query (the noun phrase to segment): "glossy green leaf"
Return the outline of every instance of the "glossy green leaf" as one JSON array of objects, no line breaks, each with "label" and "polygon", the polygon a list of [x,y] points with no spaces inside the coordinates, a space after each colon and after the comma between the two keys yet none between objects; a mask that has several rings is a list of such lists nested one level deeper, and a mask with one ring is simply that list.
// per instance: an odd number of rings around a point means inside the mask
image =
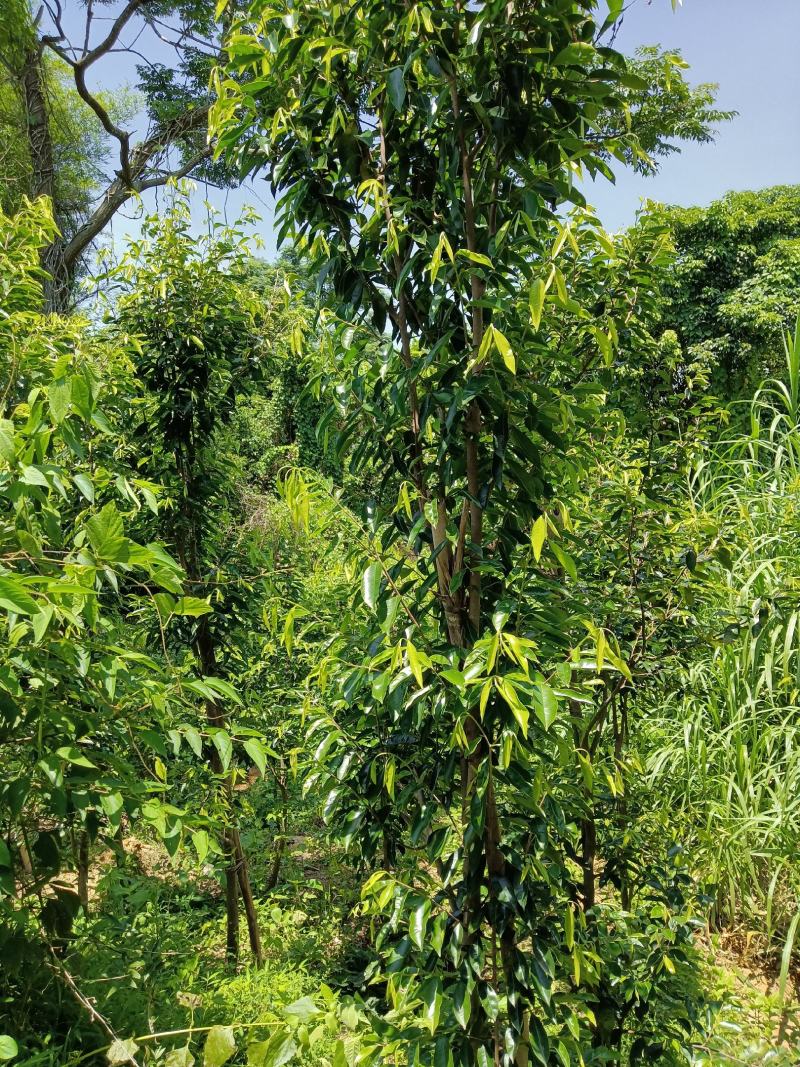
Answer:
[{"label": "glossy green leaf", "polygon": [[364,572],[362,580],[362,594],[364,602],[368,608],[373,609],[376,607],[380,590],[382,575],[382,569],[380,563],[375,562],[369,565]]}]

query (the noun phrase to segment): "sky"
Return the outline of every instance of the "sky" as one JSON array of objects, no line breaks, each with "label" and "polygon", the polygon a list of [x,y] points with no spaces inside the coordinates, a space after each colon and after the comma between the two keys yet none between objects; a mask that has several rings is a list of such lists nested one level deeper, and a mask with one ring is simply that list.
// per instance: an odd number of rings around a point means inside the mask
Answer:
[{"label": "sky", "polygon": [[800,38],[800,0],[685,0],[674,14],[669,0],[638,0],[628,9],[615,46],[626,55],[647,44],[656,43],[667,49],[679,49],[690,65],[689,78],[694,83],[719,83],[718,107],[739,112],[737,117],[721,126],[714,145],[688,145],[663,163],[659,175],[646,179],[619,168],[615,185],[600,180],[585,191],[607,228],[616,229],[630,223],[643,197],[683,206],[704,205],[732,190],[758,189],[772,185],[800,183],[800,62],[797,55]]},{"label": "sky", "polygon": [[[670,0],[630,0],[614,47],[627,54],[648,43],[681,52],[690,65],[690,81],[719,83],[718,107],[739,112],[736,118],[720,126],[715,145],[685,145],[680,153],[665,159],[657,176],[644,178],[618,166],[614,185],[603,179],[585,185],[585,193],[607,228],[615,231],[631,223],[644,198],[686,206],[707,204],[731,190],[756,189],[780,183],[800,183],[800,62],[797,55],[800,38],[800,0],[686,0],[673,12]],[[233,222],[243,204],[251,204],[263,216],[259,229],[268,259],[276,254],[271,202],[265,181],[257,180],[236,190],[198,189],[198,209],[206,197]],[[117,53],[98,68],[97,79],[108,87],[135,82],[135,61]],[[138,234],[135,208],[114,223],[113,242],[119,248],[127,234]],[[80,0],[64,0],[67,33],[72,36],[83,23],[84,7]],[[152,40],[146,45],[150,58],[168,62],[171,53]],[[145,208],[151,212],[160,202],[157,194],[149,194]]]}]

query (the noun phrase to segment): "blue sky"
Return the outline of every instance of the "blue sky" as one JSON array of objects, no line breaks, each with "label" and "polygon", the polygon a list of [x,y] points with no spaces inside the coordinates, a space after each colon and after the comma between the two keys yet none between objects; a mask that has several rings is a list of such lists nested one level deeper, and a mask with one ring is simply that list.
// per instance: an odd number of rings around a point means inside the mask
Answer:
[{"label": "blue sky", "polygon": [[[670,0],[630,0],[615,47],[628,54],[647,43],[681,51],[690,65],[689,78],[694,82],[719,82],[718,106],[739,111],[738,117],[720,127],[716,145],[686,145],[680,154],[666,159],[658,176],[644,179],[619,167],[615,185],[602,180],[587,186],[586,193],[607,227],[615,230],[631,222],[643,197],[681,205],[706,204],[730,190],[755,189],[779,183],[800,183],[800,62],[797,55],[800,38],[800,0],[687,0],[673,13]],[[267,257],[276,254],[271,207],[265,182],[258,181],[234,191],[198,190],[199,201],[206,197],[233,220],[244,203],[252,204],[264,218],[261,227]],[[134,64],[116,55],[97,71],[98,79],[110,86],[135,80]],[[138,230],[134,212],[128,211],[129,218],[117,218],[113,235],[115,244]],[[83,5],[77,0],[65,0],[69,34],[83,22]],[[149,211],[159,202],[153,194],[146,203]],[[168,52],[150,57],[168,61]]]},{"label": "blue sky", "polygon": [[586,191],[607,227],[614,229],[630,222],[642,197],[683,205],[706,204],[730,190],[756,189],[775,184],[800,183],[800,62],[797,55],[800,38],[800,0],[688,0],[673,14],[669,0],[638,0],[628,8],[616,47],[629,54],[642,45],[656,43],[665,48],[680,50],[690,65],[689,78],[694,82],[719,82],[719,107],[740,112],[737,117],[721,127],[715,145],[686,145],[681,153],[666,160],[657,176],[647,179],[619,170],[615,186],[600,181]]}]

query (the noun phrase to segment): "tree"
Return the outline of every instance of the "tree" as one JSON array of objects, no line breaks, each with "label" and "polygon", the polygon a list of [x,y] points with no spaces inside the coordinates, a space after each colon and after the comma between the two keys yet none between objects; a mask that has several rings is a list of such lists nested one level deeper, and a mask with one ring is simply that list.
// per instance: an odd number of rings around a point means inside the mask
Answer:
[{"label": "tree", "polygon": [[[45,201],[26,204],[12,220],[0,212],[0,367],[0,616],[4,631],[0,651],[0,742],[4,771],[0,795],[0,942],[3,958],[4,1001],[18,970],[41,972],[42,985],[50,985],[53,970],[70,993],[80,998],[57,953],[79,908],[88,909],[88,852],[98,836],[114,847],[124,817],[147,826],[177,849],[187,814],[165,803],[167,755],[161,740],[166,718],[185,705],[178,678],[142,649],[129,619],[148,610],[158,592],[182,593],[182,575],[176,562],[160,545],[140,543],[128,535],[137,512],[148,502],[157,508],[154,486],[129,471],[112,424],[114,408],[131,404],[132,392],[120,350],[107,350],[80,319],[42,315],[39,256],[55,229]],[[77,892],[57,876],[68,869],[77,869]],[[101,1015],[92,1020],[110,1032]]]},{"label": "tree", "polygon": [[667,208],[662,216],[670,229],[677,253],[676,267],[663,281],[663,306],[659,332],[671,331],[676,339],[679,366],[701,368],[709,380],[709,389],[723,401],[748,398],[765,376],[778,372],[783,333],[794,323],[800,301],[800,186],[780,186],[757,192],[730,193],[706,208]]},{"label": "tree", "polygon": [[[188,635],[202,681],[219,675],[227,633],[237,622],[236,582],[229,565],[233,547],[225,542],[220,530],[225,514],[225,480],[229,473],[229,457],[219,450],[219,432],[231,421],[238,397],[251,391],[261,376],[260,302],[241,282],[250,258],[244,230],[215,224],[206,238],[194,238],[187,201],[178,194],[164,219],[152,215],[144,223],[143,236],[107,279],[118,292],[113,311],[113,332],[135,346],[134,368],[145,390],[145,404],[132,431],[153,479],[167,487],[175,506],[159,524],[159,535],[173,547],[186,575],[196,609]],[[222,790],[228,810],[223,842],[226,858],[227,951],[232,960],[238,958],[238,900],[241,893],[254,959],[261,964],[263,957],[251,885],[233,808],[234,773],[224,698],[230,686],[220,692],[210,687],[206,694],[206,716],[212,732],[208,760]],[[161,615],[171,618],[176,604],[166,597]],[[208,597],[219,606],[213,615]]]},{"label": "tree", "polygon": [[[610,175],[608,160],[640,158],[641,144],[624,121],[628,90],[643,87],[622,56],[604,45],[592,0],[515,4],[305,3],[268,5],[257,0],[227,40],[231,76],[216,75],[215,127],[219,146],[249,172],[264,168],[282,205],[282,232],[302,241],[332,293],[330,367],[319,387],[334,405],[328,433],[355,469],[368,462],[385,471],[384,491],[357,522],[333,495],[327,512],[340,515],[353,559],[364,560],[360,606],[320,673],[335,680],[315,721],[320,779],[345,841],[373,858],[383,842],[384,864],[365,884],[365,909],[374,916],[391,1013],[378,1023],[384,1056],[401,1047],[410,1062],[523,1064],[581,1057],[581,992],[565,976],[584,967],[571,900],[579,900],[569,869],[570,817],[582,788],[567,706],[589,704],[603,671],[626,673],[627,666],[601,627],[575,647],[558,598],[528,594],[546,552],[568,566],[561,538],[569,519],[553,488],[581,478],[581,444],[603,401],[593,373],[612,358],[620,332],[637,312],[637,285],[595,292],[587,305],[572,292],[572,264],[602,264],[615,249],[593,217],[563,218],[564,205],[582,202],[572,180],[576,171]],[[304,520],[316,493],[297,475],[287,482],[286,494]],[[569,762],[574,772],[566,782],[553,769]]]},{"label": "tree", "polygon": [[[62,4],[56,0],[32,14],[26,0],[3,0],[6,9],[0,33],[3,97],[10,96],[10,113],[21,118],[14,136],[26,144],[22,157],[15,151],[18,173],[26,178],[29,197],[50,196],[59,230],[43,253],[43,263],[51,278],[44,289],[48,308],[64,311],[73,299],[73,283],[80,272],[85,255],[122,206],[146,190],[163,186],[171,179],[199,172],[205,164],[212,180],[229,181],[230,175],[210,165],[211,147],[207,140],[208,72],[219,51],[212,6],[203,2],[162,4],[156,0],[129,0],[115,5],[113,17],[99,20],[93,3],[86,5],[85,23],[79,39],[70,40],[65,29]],[[177,56],[174,72],[144,57],[138,74],[149,126],[137,140],[131,109],[91,85],[97,67],[119,50],[138,57],[151,41],[173,45]],[[69,74],[68,123],[81,122],[76,141],[87,153],[78,152],[82,180],[76,200],[74,183],[64,171],[75,146],[63,129],[65,98],[63,71]]]}]

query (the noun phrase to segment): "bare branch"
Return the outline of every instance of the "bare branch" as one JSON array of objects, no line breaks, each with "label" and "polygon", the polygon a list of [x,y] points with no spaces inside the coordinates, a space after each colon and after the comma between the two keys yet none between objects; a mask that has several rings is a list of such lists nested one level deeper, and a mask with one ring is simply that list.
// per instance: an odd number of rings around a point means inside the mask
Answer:
[{"label": "bare branch", "polygon": [[132,17],[139,9],[154,0],[129,0],[129,2],[120,14],[114,21],[106,37],[94,48],[81,58],[80,64],[84,69],[90,66],[107,53],[116,43],[120,34]]},{"label": "bare branch", "polygon": [[159,155],[186,134],[203,127],[207,120],[209,108],[206,106],[187,113],[166,126],[163,130],[136,146],[130,155],[130,168],[131,180],[126,182],[121,174],[109,185],[92,215],[67,244],[63,253],[65,263],[70,270],[95,238],[99,235],[122,205],[134,196],[146,190],[163,186],[170,180],[178,180],[185,177],[205,159],[210,157],[212,149],[210,144],[181,166],[145,176]]},{"label": "bare branch", "polygon": [[82,55],[85,57],[89,49],[91,26],[93,18],[93,0],[88,0],[87,9],[86,25],[84,42]]},{"label": "bare branch", "polygon": [[137,191],[141,193],[146,190],[162,186],[173,180],[177,181],[187,176],[206,159],[210,158],[213,148],[209,145],[200,153],[195,156],[182,166],[174,170],[162,172],[138,183]]}]

